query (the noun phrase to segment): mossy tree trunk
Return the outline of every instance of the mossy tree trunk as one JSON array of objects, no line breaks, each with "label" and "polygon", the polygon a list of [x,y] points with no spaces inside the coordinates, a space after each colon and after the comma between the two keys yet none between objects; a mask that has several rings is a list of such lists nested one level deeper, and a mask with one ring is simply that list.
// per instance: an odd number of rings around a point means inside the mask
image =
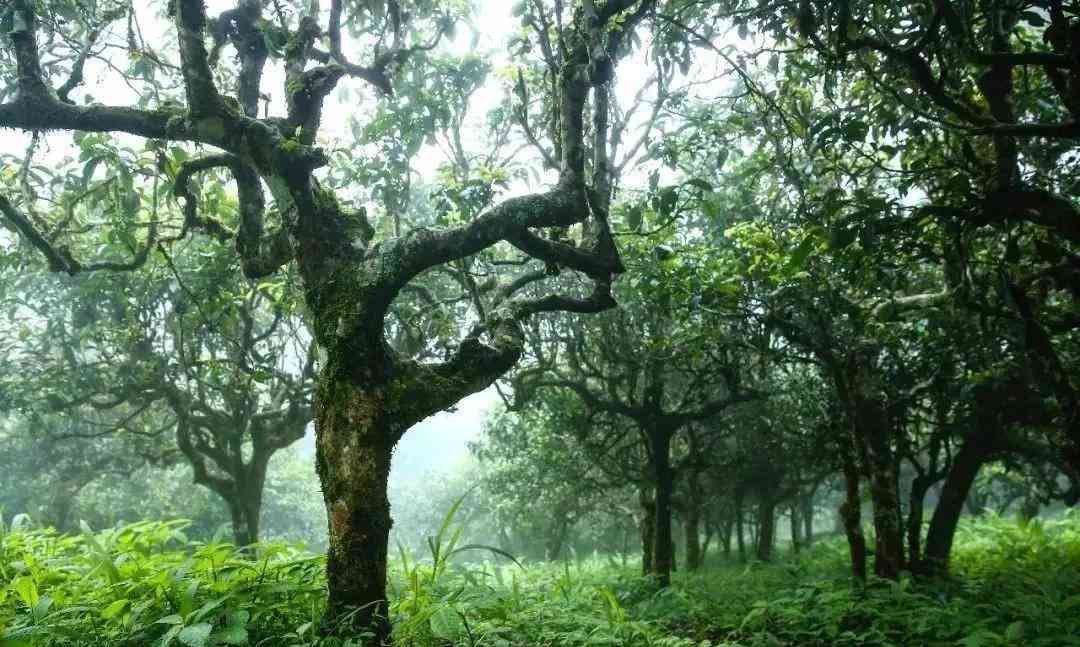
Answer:
[{"label": "mossy tree trunk", "polygon": [[674,564],[674,548],[672,530],[673,502],[675,473],[671,463],[671,432],[665,427],[655,427],[649,430],[649,439],[652,451],[655,485],[655,538],[654,543],[653,574],[661,587],[669,587]]},{"label": "mossy tree trunk", "polygon": [[356,628],[369,628],[375,632],[377,643],[387,639],[390,630],[387,612],[386,579],[388,541],[391,524],[390,507],[387,491],[392,452],[397,438],[390,423],[392,412],[387,409],[385,390],[377,388],[364,389],[344,379],[320,385],[316,409],[316,462],[328,518],[327,582],[329,593],[328,623],[348,621],[348,627],[332,627],[345,633]]}]

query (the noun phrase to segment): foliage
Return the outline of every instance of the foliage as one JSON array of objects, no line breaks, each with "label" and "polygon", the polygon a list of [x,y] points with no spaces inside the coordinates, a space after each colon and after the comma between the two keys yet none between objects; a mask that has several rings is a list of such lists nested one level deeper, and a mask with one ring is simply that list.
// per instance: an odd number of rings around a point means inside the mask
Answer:
[{"label": "foliage", "polygon": [[[613,645],[664,647],[798,645],[1067,645],[1080,643],[1080,585],[1074,576],[1080,566],[1080,517],[1074,514],[1059,520],[1022,524],[992,516],[968,522],[959,532],[955,580],[919,583],[909,579],[852,584],[845,574],[845,548],[839,540],[826,541],[786,562],[769,565],[718,563],[697,575],[679,574],[672,589],[658,592],[622,568],[600,560],[519,566],[508,562],[458,565],[452,509],[432,542],[427,560],[402,553],[390,577],[397,638],[404,645],[555,645],[564,646]],[[282,543],[263,543],[255,554],[240,553],[229,543],[190,541],[185,534],[186,522],[142,522],[97,532],[61,536],[50,530],[4,529],[0,537],[0,640],[5,647],[60,645],[241,645],[340,646],[351,642],[312,636],[323,602],[322,558]]]}]

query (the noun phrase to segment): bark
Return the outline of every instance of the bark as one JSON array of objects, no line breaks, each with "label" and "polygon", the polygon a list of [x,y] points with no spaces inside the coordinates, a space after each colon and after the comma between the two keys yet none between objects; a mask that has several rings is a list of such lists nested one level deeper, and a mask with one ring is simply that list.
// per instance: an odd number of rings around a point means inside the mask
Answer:
[{"label": "bark", "polygon": [[928,573],[945,573],[947,569],[956,528],[963,511],[964,505],[971,487],[981,467],[988,457],[988,447],[984,438],[977,436],[967,440],[956,455],[943,486],[929,526],[926,541],[925,556],[921,570]]},{"label": "bark", "polygon": [[316,396],[316,463],[321,482],[328,519],[327,581],[329,592],[328,610],[324,621],[330,633],[352,634],[360,630],[372,630],[375,635],[374,645],[389,640],[390,626],[387,614],[386,578],[388,537],[392,522],[387,492],[392,450],[397,437],[385,404],[386,393],[378,389],[365,390],[355,386],[347,379],[324,374]]},{"label": "bark", "polygon": [[773,548],[775,541],[775,502],[770,498],[763,497],[758,505],[758,526],[757,557],[760,561],[767,562],[771,561]]},{"label": "bark", "polygon": [[908,564],[913,567],[921,562],[921,540],[925,497],[933,481],[928,475],[919,475],[913,480],[909,497],[909,513],[907,525],[908,553]]},{"label": "bark", "polygon": [[706,517],[704,521],[705,531],[704,539],[701,545],[701,556],[700,563],[703,565],[707,559],[709,551],[712,546],[713,539],[716,537],[716,529],[713,521]]},{"label": "bark", "polygon": [[726,557],[730,557],[732,550],[732,541],[735,525],[734,519],[729,519],[724,522],[721,532],[723,552]]},{"label": "bark", "polygon": [[740,561],[745,561],[746,557],[746,550],[744,530],[744,494],[740,491],[736,493],[735,504],[735,530],[738,553]]},{"label": "bark", "polygon": [[666,430],[661,429],[650,432],[650,441],[653,451],[654,473],[656,485],[655,514],[655,534],[653,572],[661,589],[669,586],[674,562],[674,547],[672,533],[672,516],[673,510],[672,501],[674,486],[674,472],[670,463],[670,450],[671,434]]},{"label": "bark", "polygon": [[685,563],[687,571],[694,571],[699,569],[701,565],[703,557],[703,549],[700,537],[700,512],[696,506],[689,506],[684,524],[686,551]]},{"label": "bark", "polygon": [[799,521],[798,508],[797,504],[793,502],[790,507],[790,530],[792,551],[797,554],[801,549],[800,525]]},{"label": "bark", "polygon": [[562,551],[567,533],[568,529],[568,525],[565,520],[560,518],[560,519],[553,521],[549,529],[545,549],[545,558],[550,561],[558,559]]},{"label": "bark", "polygon": [[654,540],[655,536],[655,504],[653,499],[648,497],[644,492],[641,495],[641,504],[643,508],[643,516],[641,521],[640,532],[642,547],[642,573],[647,576],[653,573]]},{"label": "bark", "polygon": [[239,548],[249,547],[259,541],[260,525],[261,497],[257,498],[250,497],[243,499],[238,497],[228,502],[235,545]]},{"label": "bark", "polygon": [[813,494],[809,493],[801,497],[801,513],[803,525],[804,541],[804,545],[808,547],[813,544],[814,522],[814,515]]},{"label": "bark", "polygon": [[897,579],[904,564],[901,514],[898,487],[898,476],[891,444],[891,420],[869,349],[863,349],[852,354],[849,359],[847,389],[853,436],[857,447],[861,450],[869,480],[875,535],[875,550],[874,569],[877,576],[889,579]]},{"label": "bark", "polygon": [[852,448],[848,443],[841,441],[841,451],[844,477],[845,481],[845,499],[838,511],[838,518],[842,524],[849,548],[853,576],[860,580],[865,580],[867,573],[866,565],[867,551],[865,538],[862,529],[859,475]]},{"label": "bark", "polygon": [[[683,525],[685,546],[685,565],[687,571],[695,571],[699,569],[702,563],[704,555],[704,550],[701,542],[702,506],[700,498],[700,486],[697,473],[692,471],[688,475],[687,481],[688,491],[684,513]],[[708,531],[709,525],[707,520],[705,524]]]}]

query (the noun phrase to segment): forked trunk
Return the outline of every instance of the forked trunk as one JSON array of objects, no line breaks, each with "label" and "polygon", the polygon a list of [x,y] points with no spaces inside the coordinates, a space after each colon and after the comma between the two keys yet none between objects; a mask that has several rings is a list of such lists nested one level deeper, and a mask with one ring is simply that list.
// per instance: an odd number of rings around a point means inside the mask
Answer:
[{"label": "forked trunk", "polygon": [[903,538],[897,471],[891,444],[892,422],[870,351],[865,349],[851,356],[847,385],[849,421],[855,446],[860,453],[868,476],[875,534],[874,570],[877,577],[897,579],[904,565]]},{"label": "forked trunk", "polygon": [[385,406],[385,394],[377,389],[366,391],[343,379],[334,380],[325,374],[316,397],[316,461],[328,517],[327,583],[329,595],[324,629],[329,633],[354,635],[366,630],[374,633],[373,645],[388,644],[390,635],[386,595],[387,551],[391,521],[387,489],[393,445],[397,437]]}]

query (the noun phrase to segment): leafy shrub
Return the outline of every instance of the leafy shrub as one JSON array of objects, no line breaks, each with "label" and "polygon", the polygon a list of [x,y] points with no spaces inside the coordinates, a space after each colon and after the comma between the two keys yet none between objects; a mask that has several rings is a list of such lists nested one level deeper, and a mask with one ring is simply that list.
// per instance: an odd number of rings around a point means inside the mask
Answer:
[{"label": "leafy shrub", "polygon": [[[1080,645],[1080,515],[1023,525],[992,517],[966,522],[959,534],[952,579],[940,582],[878,581],[855,587],[846,575],[845,548],[839,541],[824,542],[790,560],[772,565],[719,563],[698,574],[679,573],[674,586],[661,592],[633,572],[601,559],[520,566],[479,546],[460,545],[460,533],[452,528],[453,509],[429,544],[429,554],[420,560],[402,551],[392,570],[390,585],[396,639],[402,645],[515,647],[524,645],[690,647],[798,645],[954,645],[970,647],[1006,645]],[[137,523],[107,530],[63,536],[49,530],[0,527],[0,647],[46,646],[189,647],[228,645],[318,647],[360,646],[364,640],[318,639],[317,634],[325,592],[323,557],[284,543],[265,543],[252,552],[240,552],[228,543],[192,541],[185,534],[186,521]],[[478,548],[488,561],[462,565],[455,555]]]}]

